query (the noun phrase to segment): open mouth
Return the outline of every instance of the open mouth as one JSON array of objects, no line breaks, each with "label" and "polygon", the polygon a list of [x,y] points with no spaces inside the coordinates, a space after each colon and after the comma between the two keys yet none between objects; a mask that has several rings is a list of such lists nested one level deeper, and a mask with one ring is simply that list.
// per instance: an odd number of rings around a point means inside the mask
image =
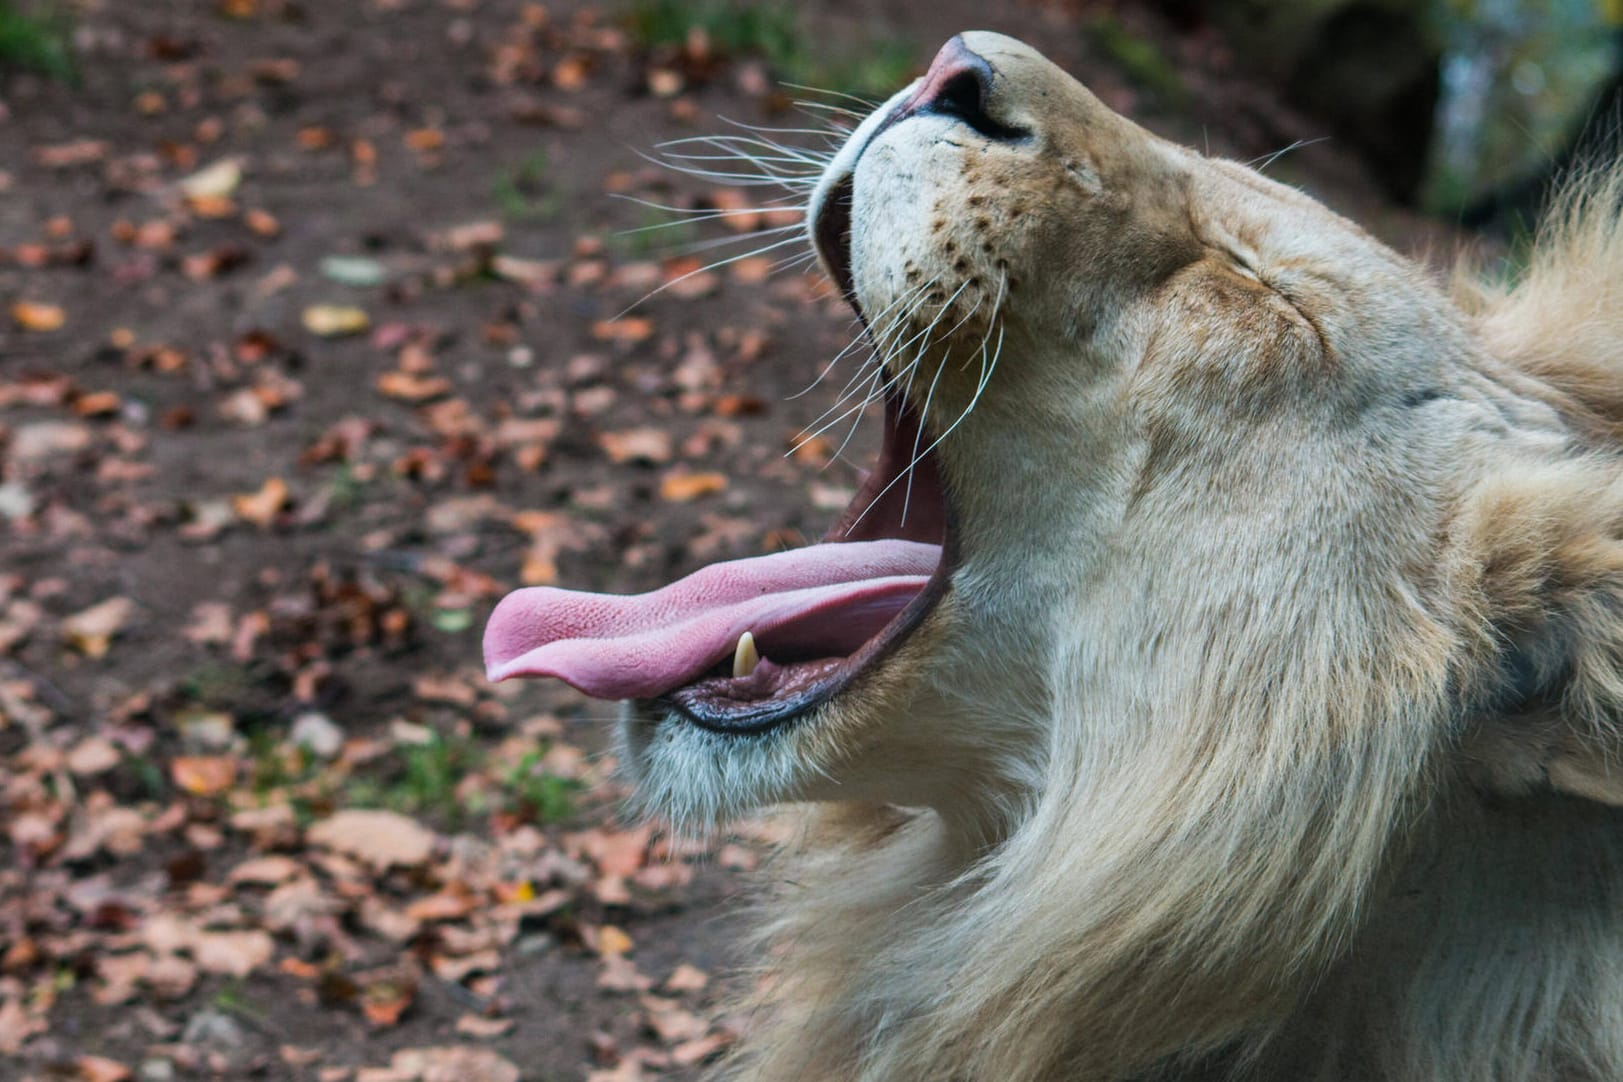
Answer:
[{"label": "open mouth", "polygon": [[[559,678],[594,698],[643,700],[707,729],[734,734],[763,733],[805,714],[845,691],[903,641],[944,594],[955,548],[938,465],[914,413],[901,395],[892,395],[885,404],[882,446],[877,464],[841,517],[819,543],[796,550],[714,564],[646,595],[617,596],[539,587],[514,591],[496,607],[485,630],[484,649],[488,675],[493,681],[522,676]],[[837,284],[854,304],[850,251],[851,189],[849,178],[833,187],[817,208],[813,237]]]},{"label": "open mouth", "polygon": [[854,193],[854,182],[852,176],[848,174],[834,184],[817,207],[814,228],[815,244],[833,280],[846,299],[861,317],[862,313],[856,297],[851,262],[852,205]]},{"label": "open mouth", "polygon": [[880,460],[844,513],[821,542],[800,549],[714,564],[649,594],[617,596],[539,587],[514,591],[498,605],[487,626],[484,643],[487,672],[494,681],[520,676],[557,677],[595,698],[649,700],[707,729],[735,734],[760,733],[790,721],[838,695],[883,658],[915,628],[944,592],[951,563],[949,516],[934,455],[918,453],[924,446],[914,415],[898,398],[887,402]]}]

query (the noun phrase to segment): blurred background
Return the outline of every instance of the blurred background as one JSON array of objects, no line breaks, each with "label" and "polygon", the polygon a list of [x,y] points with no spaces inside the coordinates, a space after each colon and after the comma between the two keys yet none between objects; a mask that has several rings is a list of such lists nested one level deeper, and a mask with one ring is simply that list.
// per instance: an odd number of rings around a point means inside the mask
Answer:
[{"label": "blurred background", "polygon": [[1463,249],[1493,274],[1514,268],[1539,207],[1564,168],[1617,155],[1623,11],[1621,0],[1032,0],[995,6],[963,0],[743,4],[709,0],[0,0],[0,1079],[112,1081],[205,1078],[382,1082],[694,1079],[748,1026],[749,957],[737,946],[750,873],[786,835],[777,813],[698,839],[623,817],[607,708],[545,683],[489,686],[480,669],[480,629],[497,597],[520,584],[644,591],[711,561],[806,543],[853,497],[877,429],[848,381],[865,359],[849,312],[814,266],[798,225],[805,186],[865,110],[924,69],[943,40],[963,28],[997,29],[1035,43],[1117,109],[1159,132],[1303,187],[1405,251],[1444,264]]}]

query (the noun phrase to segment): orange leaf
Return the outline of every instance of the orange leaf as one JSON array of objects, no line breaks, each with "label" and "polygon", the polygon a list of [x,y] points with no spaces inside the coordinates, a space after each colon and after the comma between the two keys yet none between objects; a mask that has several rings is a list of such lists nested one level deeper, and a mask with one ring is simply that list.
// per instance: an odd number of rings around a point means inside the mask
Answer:
[{"label": "orange leaf", "polygon": [[405,980],[385,980],[367,985],[362,992],[360,1005],[363,1013],[370,1023],[378,1027],[394,1026],[414,999],[415,984]]},{"label": "orange leaf", "polygon": [[605,956],[623,955],[630,951],[634,945],[630,936],[618,927],[611,925],[603,925],[598,929],[595,947],[599,954]]},{"label": "orange leaf", "polygon": [[724,491],[728,485],[727,475],[717,472],[693,472],[679,469],[667,473],[662,479],[660,485],[660,496],[668,502],[687,502],[703,496],[715,494]]},{"label": "orange leaf", "polygon": [[270,477],[256,493],[234,495],[232,502],[233,508],[238,516],[261,527],[268,527],[273,523],[277,515],[286,507],[289,500],[289,488],[280,477]]},{"label": "orange leaf", "polygon": [[27,331],[43,333],[58,330],[65,324],[66,314],[63,308],[56,305],[26,301],[18,301],[11,306],[10,311],[13,320],[19,328]]},{"label": "orange leaf", "polygon": [[123,1064],[105,1057],[94,1055],[83,1055],[75,1062],[76,1077],[83,1082],[125,1082],[133,1076],[130,1069]]},{"label": "orange leaf", "polygon": [[594,322],[591,326],[592,336],[599,340],[631,344],[643,341],[652,336],[654,332],[653,320],[643,317],[623,317],[618,319]]},{"label": "orange leaf", "polygon": [[183,791],[196,796],[209,796],[216,795],[230,788],[236,780],[237,762],[233,756],[181,756],[172,760],[170,767],[171,779]]},{"label": "orange leaf", "polygon": [[71,646],[89,658],[100,658],[108,652],[112,640],[118,635],[135,611],[135,603],[127,597],[115,597],[96,604],[63,620],[61,627],[63,638]]},{"label": "orange leaf", "polygon": [[429,377],[396,370],[382,373],[377,379],[375,385],[378,391],[386,396],[409,402],[423,402],[449,394],[452,388],[449,381],[441,377]]}]

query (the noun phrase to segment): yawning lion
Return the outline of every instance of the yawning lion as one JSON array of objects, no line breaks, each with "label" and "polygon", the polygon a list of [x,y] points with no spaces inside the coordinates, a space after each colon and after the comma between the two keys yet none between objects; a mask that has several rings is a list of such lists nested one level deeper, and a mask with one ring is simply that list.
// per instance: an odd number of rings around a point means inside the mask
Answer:
[{"label": "yawning lion", "polygon": [[821,545],[713,566],[640,598],[520,590],[492,616],[485,644],[491,676],[555,675],[596,696],[627,700],[623,756],[648,808],[681,821],[713,820],[776,801],[818,804],[766,930],[764,1000],[731,1070],[755,1080],[1535,1082],[1623,1080],[1623,377],[1623,181],[1601,172],[1572,189],[1513,290],[1442,285],[1304,194],[1140,130],[1027,46],[989,33],[949,41],[926,76],[868,116],[824,172],[809,207],[816,249],[880,346],[871,378],[887,404],[884,449],[868,483]]}]

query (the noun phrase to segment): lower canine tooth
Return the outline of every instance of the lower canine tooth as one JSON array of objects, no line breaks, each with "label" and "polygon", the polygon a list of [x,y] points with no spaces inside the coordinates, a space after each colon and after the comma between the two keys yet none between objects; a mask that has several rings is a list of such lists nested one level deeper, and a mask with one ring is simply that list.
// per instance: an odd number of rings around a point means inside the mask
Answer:
[{"label": "lower canine tooth", "polygon": [[733,676],[736,678],[748,676],[753,673],[759,661],[759,655],[751,632],[745,631],[740,636],[736,645],[733,660]]}]

